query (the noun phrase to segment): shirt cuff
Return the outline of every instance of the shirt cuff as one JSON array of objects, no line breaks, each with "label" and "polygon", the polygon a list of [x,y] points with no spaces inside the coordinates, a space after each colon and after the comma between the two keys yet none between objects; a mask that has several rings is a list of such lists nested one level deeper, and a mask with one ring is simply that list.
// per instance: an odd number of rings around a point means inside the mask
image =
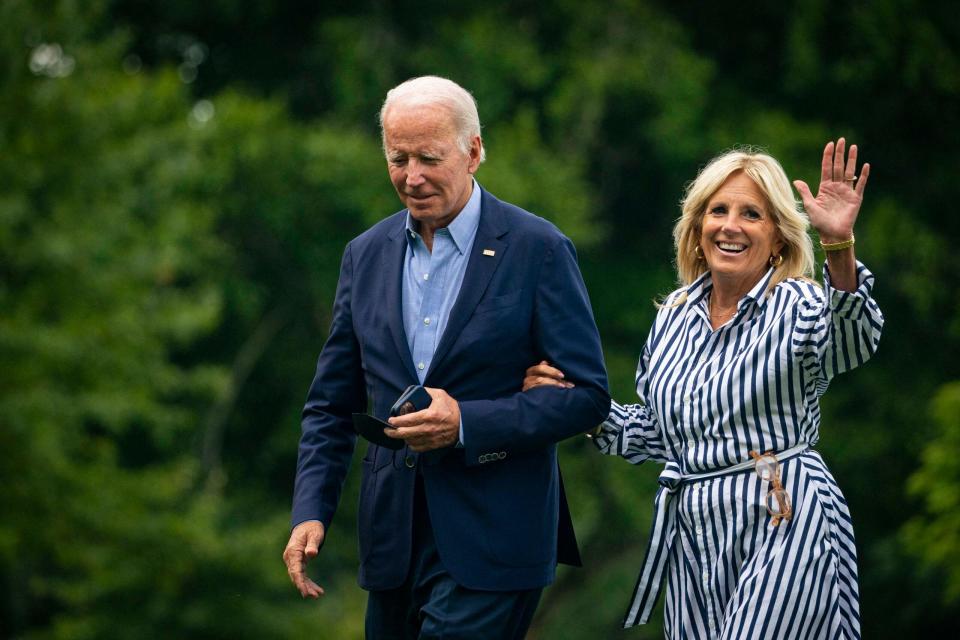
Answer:
[{"label": "shirt cuff", "polygon": [[855,291],[850,292],[833,289],[828,267],[826,261],[823,266],[824,289],[831,309],[840,316],[850,319],[855,319],[862,313],[863,307],[867,300],[871,298],[872,290],[875,278],[866,266],[858,260],[856,264],[857,274],[857,287]]},{"label": "shirt cuff", "polygon": [[617,454],[615,448],[624,427],[624,409],[614,401],[612,401],[610,413],[607,418],[600,426],[592,439],[594,444],[601,452],[613,455]]}]

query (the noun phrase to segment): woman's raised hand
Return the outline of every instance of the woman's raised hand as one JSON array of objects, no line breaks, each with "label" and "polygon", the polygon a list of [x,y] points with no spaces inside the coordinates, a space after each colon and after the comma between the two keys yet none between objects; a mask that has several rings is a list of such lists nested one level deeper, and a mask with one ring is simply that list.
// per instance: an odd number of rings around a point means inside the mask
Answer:
[{"label": "woman's raised hand", "polygon": [[855,144],[851,145],[845,159],[846,143],[842,137],[835,143],[831,141],[826,144],[822,158],[820,184],[815,198],[807,184],[799,179],[792,183],[800,194],[811,223],[818,233],[822,243],[831,243],[842,242],[851,238],[870,171],[870,164],[864,163],[858,176],[856,170],[858,148]]},{"label": "woman's raised hand", "polygon": [[534,387],[546,385],[570,388],[575,385],[564,380],[564,375],[562,371],[549,365],[546,360],[530,367],[526,371],[526,375],[523,381],[523,386],[522,390],[526,391]]}]

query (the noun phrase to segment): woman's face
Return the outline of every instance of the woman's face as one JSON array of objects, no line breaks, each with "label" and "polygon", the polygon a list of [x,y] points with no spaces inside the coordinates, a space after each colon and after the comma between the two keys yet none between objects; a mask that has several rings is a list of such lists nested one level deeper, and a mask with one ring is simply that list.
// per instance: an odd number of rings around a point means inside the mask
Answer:
[{"label": "woman's face", "polygon": [[784,244],[780,237],[766,198],[755,182],[742,171],[737,171],[729,176],[708,201],[702,220],[700,245],[715,284],[722,286],[733,286],[739,293],[745,293],[756,284],[768,269],[770,256],[779,254]]}]

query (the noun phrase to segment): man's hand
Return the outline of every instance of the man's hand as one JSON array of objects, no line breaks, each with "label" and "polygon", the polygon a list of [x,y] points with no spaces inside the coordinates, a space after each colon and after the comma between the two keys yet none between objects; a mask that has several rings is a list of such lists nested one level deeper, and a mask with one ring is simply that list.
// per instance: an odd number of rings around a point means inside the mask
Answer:
[{"label": "man's hand", "polygon": [[308,561],[316,557],[325,537],[325,529],[321,522],[314,520],[300,523],[293,530],[283,554],[283,559],[285,563],[291,580],[304,598],[308,597],[316,599],[324,594],[324,590],[306,575],[306,565]]},{"label": "man's hand", "polygon": [[404,439],[413,451],[421,452],[453,446],[459,441],[460,413],[458,402],[442,389],[425,388],[432,398],[432,404],[426,409],[401,416],[391,417],[388,421],[395,429],[383,429],[390,438]]}]

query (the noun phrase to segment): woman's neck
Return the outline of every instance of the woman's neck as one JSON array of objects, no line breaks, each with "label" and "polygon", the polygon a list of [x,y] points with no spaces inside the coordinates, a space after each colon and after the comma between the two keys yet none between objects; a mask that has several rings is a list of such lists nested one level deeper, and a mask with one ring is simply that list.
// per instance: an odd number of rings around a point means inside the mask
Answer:
[{"label": "woman's neck", "polygon": [[740,300],[753,289],[763,276],[763,273],[747,277],[725,276],[721,274],[711,273],[712,284],[711,303],[713,311],[721,311],[736,307]]}]

